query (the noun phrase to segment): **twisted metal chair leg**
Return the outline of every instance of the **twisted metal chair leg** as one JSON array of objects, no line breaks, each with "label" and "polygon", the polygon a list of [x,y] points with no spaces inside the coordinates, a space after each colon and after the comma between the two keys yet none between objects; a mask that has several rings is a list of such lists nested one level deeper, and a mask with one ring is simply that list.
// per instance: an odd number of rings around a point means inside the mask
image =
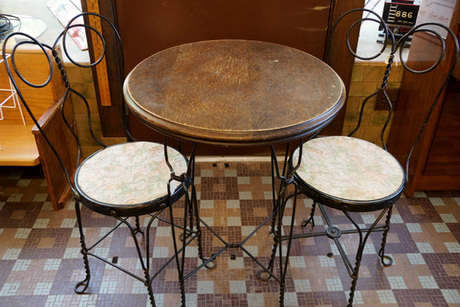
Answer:
[{"label": "twisted metal chair leg", "polygon": [[137,225],[134,229],[127,220],[119,217],[114,217],[118,220],[127,226],[130,231],[132,237],[135,244],[136,249],[140,263],[144,273],[144,284],[147,289],[150,302],[152,307],[156,307],[152,286],[152,281],[150,271],[150,228],[152,224],[154,218],[151,219],[147,226],[147,236],[145,244],[146,252],[146,257],[145,261],[144,261],[141,249],[139,243],[136,236],[138,228],[137,229]]},{"label": "twisted metal chair leg", "polygon": [[[349,269],[349,274],[352,279],[352,284],[351,284],[349,297],[347,307],[353,306],[353,302],[356,288],[359,275],[359,271],[365,246],[366,243],[369,237],[372,232],[376,227],[378,223],[382,218],[389,209],[384,209],[376,219],[372,225],[367,230],[365,235],[363,237],[363,232],[360,228],[358,224],[353,220],[348,211],[345,205],[342,210],[345,215],[352,223],[356,229],[359,235],[359,242],[357,251],[355,259],[355,267],[350,271]],[[389,222],[388,215],[387,216],[387,222]]]},{"label": "twisted metal chair leg", "polygon": [[190,231],[188,233],[184,228],[184,232],[181,235],[182,238],[183,236],[183,241],[187,241],[185,240],[192,235],[194,231],[194,227],[193,210],[193,206],[189,204],[188,209],[188,214]]},{"label": "twisted metal chair leg", "polygon": [[306,219],[301,222],[301,227],[306,227],[310,221],[313,228],[315,225],[314,217],[316,206],[316,202],[313,202],[311,212],[310,210],[310,215],[309,219]]},{"label": "twisted metal chair leg", "polygon": [[358,252],[356,256],[356,259],[355,266],[353,269],[352,274],[350,274],[351,279],[352,277],[352,282],[351,284],[349,297],[347,307],[349,307],[353,306],[353,302],[356,288],[359,275],[359,271],[363,253],[364,249],[364,246],[365,242],[360,246],[358,248]]},{"label": "twisted metal chair leg", "polygon": [[354,296],[358,279],[359,269],[360,263],[356,263],[356,265],[353,273],[354,277],[352,277],[352,284],[351,284],[349,297],[347,307],[352,307],[353,305]]},{"label": "twisted metal chair leg", "polygon": [[156,307],[156,305],[152,288],[152,283],[150,277],[150,273],[148,269],[145,269],[144,272],[145,283],[143,284],[145,285],[147,289],[150,302],[152,307]]},{"label": "twisted metal chair leg", "polygon": [[[190,206],[193,206],[193,210],[194,212],[193,214],[195,218],[195,226],[197,235],[198,251],[198,255],[200,260],[204,263],[209,260],[208,259],[204,257],[203,247],[202,236],[202,230],[201,230],[199,214],[196,194],[196,190],[194,184],[192,184],[192,197]],[[204,266],[208,269],[214,269],[217,265],[217,263],[215,259],[209,262]]]},{"label": "twisted metal chair leg", "polygon": [[135,226],[136,224],[135,230],[134,228],[136,234],[138,233],[142,233],[140,234],[144,235],[144,233],[141,228],[140,225],[140,223],[139,216],[135,216]]},{"label": "twisted metal chair leg", "polygon": [[[76,213],[80,236],[81,253],[83,256],[84,266],[86,275],[84,280],[77,283],[74,289],[74,292],[78,294],[83,294],[87,289],[88,288],[91,277],[89,262],[88,255],[88,250],[85,242],[85,238],[82,225],[81,215],[80,208],[80,204],[78,200],[75,200],[75,211]],[[82,286],[83,288],[84,289],[79,290]]]},{"label": "twisted metal chair leg", "polygon": [[[187,231],[182,232],[179,236],[179,240],[183,242],[185,242],[189,237],[193,235],[194,231],[194,212],[193,205],[188,205],[188,213],[189,225],[189,230]],[[193,195],[192,198],[193,200]]]},{"label": "twisted metal chair leg", "polygon": [[[393,260],[390,256],[386,255],[385,254],[385,249],[387,237],[388,233],[390,229],[390,223],[392,212],[393,205],[392,204],[388,211],[385,222],[384,231],[382,237],[381,247],[378,253],[378,257],[379,256],[381,260],[381,264],[385,266],[389,266],[393,264]],[[384,261],[386,260],[387,262]]]}]

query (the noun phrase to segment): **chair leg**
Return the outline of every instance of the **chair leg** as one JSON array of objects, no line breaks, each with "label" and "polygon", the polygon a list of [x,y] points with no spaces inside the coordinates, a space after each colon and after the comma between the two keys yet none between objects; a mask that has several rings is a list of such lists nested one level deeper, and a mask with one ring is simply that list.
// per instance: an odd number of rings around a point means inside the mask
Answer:
[{"label": "chair leg", "polygon": [[[191,198],[192,199],[188,200],[190,203],[190,205],[193,209],[193,215],[195,219],[195,225],[197,236],[198,252],[198,256],[200,260],[204,263],[209,260],[208,259],[204,257],[203,247],[202,236],[202,232],[200,224],[200,219],[199,215],[198,204],[196,194],[196,189],[193,183],[191,186],[192,189]],[[214,269],[217,265],[217,263],[215,259],[209,262],[204,266],[208,269]],[[186,200],[187,202],[187,197]]]},{"label": "chair leg", "polygon": [[185,239],[189,237],[194,231],[194,226],[193,211],[193,207],[190,203],[188,206],[188,214],[190,231],[188,233],[184,231],[182,235]]},{"label": "chair leg", "polygon": [[[75,200],[75,209],[80,235],[81,253],[83,256],[84,265],[85,269],[86,275],[84,280],[77,283],[74,289],[74,292],[78,294],[83,294],[87,289],[88,288],[91,277],[89,262],[88,257],[88,250],[85,242],[85,238],[83,230],[82,223],[80,208],[80,204],[78,200]],[[80,290],[79,290],[82,286],[84,288]]]},{"label": "chair leg", "polygon": [[[353,301],[359,275],[359,271],[362,258],[365,245],[366,241],[367,241],[368,235],[365,236],[363,241],[362,234],[362,233],[359,228],[355,225],[357,227],[360,237],[360,243],[358,246],[357,252],[355,260],[355,265],[350,275],[352,279],[347,307],[349,307],[353,306]],[[349,216],[347,214],[347,216],[351,220]]]},{"label": "chair leg", "polygon": [[301,222],[301,227],[306,227],[310,221],[313,228],[315,225],[314,217],[316,206],[316,202],[313,202],[312,207],[310,214],[310,215],[309,219],[306,219]]},{"label": "chair leg", "polygon": [[347,307],[352,307],[353,305],[354,296],[358,279],[359,270],[360,266],[361,258],[358,263],[358,260],[353,271],[352,282],[350,290],[350,292]]},{"label": "chair leg", "polygon": [[146,280],[145,286],[147,287],[148,294],[150,302],[152,307],[156,307],[156,305],[153,293],[152,287],[152,283],[150,279],[150,277],[149,270],[145,270],[144,273],[144,277]]},{"label": "chair leg", "polygon": [[136,234],[138,233],[142,233],[140,234],[144,235],[144,233],[141,228],[140,225],[139,216],[135,216],[135,222],[136,228],[134,230]]},{"label": "chair leg", "polygon": [[152,218],[148,224],[146,229],[147,235],[145,242],[146,252],[146,257],[144,262],[144,260],[140,246],[136,236],[138,232],[138,228],[133,228],[125,219],[118,217],[114,217],[118,220],[127,226],[130,231],[132,237],[137,251],[139,260],[144,273],[144,284],[147,289],[150,302],[152,307],[155,307],[156,305],[153,293],[152,284],[152,280],[150,272],[150,229],[152,222],[154,218]]},{"label": "chair leg", "polygon": [[[385,222],[384,231],[383,233],[381,247],[378,253],[379,256],[381,260],[381,264],[385,266],[389,266],[393,264],[393,260],[390,256],[386,255],[385,254],[385,249],[387,236],[390,229],[390,223],[392,212],[393,204],[389,209],[386,218]],[[386,259],[389,262],[385,262]]]},{"label": "chair leg", "polygon": [[342,210],[345,215],[352,223],[356,229],[359,235],[359,242],[355,260],[355,265],[351,272],[349,270],[349,274],[352,279],[352,283],[351,285],[348,303],[347,307],[353,306],[354,296],[359,275],[359,271],[362,258],[366,242],[370,235],[384,215],[387,213],[387,223],[389,223],[389,215],[391,210],[391,206],[389,209],[384,209],[376,219],[372,225],[367,230],[365,235],[363,237],[363,232],[349,214],[345,205]]},{"label": "chair leg", "polygon": [[190,224],[189,229],[190,230],[182,232],[179,236],[179,240],[182,241],[186,241],[194,232],[194,221],[193,217],[194,217],[193,209],[193,205],[188,205],[188,210],[189,226]]}]

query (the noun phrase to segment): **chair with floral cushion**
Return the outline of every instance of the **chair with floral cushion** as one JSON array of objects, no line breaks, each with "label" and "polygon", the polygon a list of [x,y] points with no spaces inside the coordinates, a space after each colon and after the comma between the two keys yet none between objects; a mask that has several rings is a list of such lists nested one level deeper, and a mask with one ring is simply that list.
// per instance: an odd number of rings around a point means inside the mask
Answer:
[{"label": "chair with floral cushion", "polygon": [[[324,231],[316,231],[297,233],[292,232],[292,221],[290,234],[281,236],[281,241],[288,241],[288,254],[292,239],[326,236],[334,241],[337,249],[352,280],[348,302],[348,306],[352,306],[356,288],[361,261],[367,240],[372,232],[383,232],[381,247],[377,253],[383,266],[390,266],[393,261],[389,255],[385,255],[385,247],[390,225],[391,215],[393,206],[400,197],[408,180],[409,160],[415,148],[453,70],[458,57],[458,42],[454,34],[449,28],[437,23],[424,23],[416,26],[396,42],[392,33],[381,17],[372,11],[365,9],[354,9],[341,16],[336,23],[332,31],[330,42],[338,24],[349,14],[359,14],[360,19],[352,23],[347,33],[346,43],[353,56],[362,60],[371,60],[381,55],[389,45],[390,51],[387,60],[387,65],[380,87],[363,101],[359,112],[357,127],[347,136],[318,136],[305,142],[294,150],[289,161],[296,190],[295,194],[287,195],[284,204],[290,199],[296,199],[298,191],[312,199],[313,203],[309,219],[304,220],[300,226],[305,227],[310,223],[314,229],[315,223],[314,216],[316,207],[319,208],[326,223]],[[412,69],[403,59],[402,64],[408,73],[422,74],[430,72],[441,66],[448,72],[428,113],[422,115],[422,125],[408,152],[405,167],[386,149],[385,132],[393,112],[393,106],[386,90],[389,76],[395,56],[398,50],[401,60],[403,48],[412,35],[422,33],[438,40],[442,50],[438,58],[430,68],[419,70]],[[348,38],[353,28],[366,21],[377,22],[385,34],[384,44],[378,54],[367,57],[358,55],[351,49]],[[380,135],[381,146],[356,137],[365,113],[366,104],[373,98],[375,99],[380,93],[388,105],[388,114]],[[358,240],[354,263],[348,257],[345,249],[340,242],[341,236],[346,234],[358,234]],[[333,224],[328,214],[332,210],[338,210],[343,213],[345,219],[351,223],[346,229],[341,229]],[[376,212],[377,217],[371,222],[367,221],[371,226],[367,228],[359,223],[359,213]],[[446,44],[440,32],[448,33],[446,40],[454,46],[454,53],[445,52]],[[328,53],[328,61],[334,52],[330,47]],[[293,201],[294,206],[292,219],[294,220],[296,201]],[[280,243],[275,240],[274,248]],[[333,257],[332,252],[327,255]]]},{"label": "chair with floral cushion", "polygon": [[[92,256],[128,274],[142,282],[147,287],[150,304],[156,306],[152,286],[153,279],[171,262],[175,261],[177,268],[181,294],[181,305],[185,307],[184,272],[185,247],[193,240],[198,237],[200,256],[201,252],[200,230],[197,216],[192,216],[192,212],[196,212],[196,202],[191,201],[195,194],[193,183],[193,166],[182,153],[166,144],[162,144],[134,140],[127,128],[128,142],[110,146],[106,146],[96,137],[91,125],[90,109],[86,98],[70,86],[66,70],[62,63],[59,44],[62,44],[64,52],[71,62],[80,67],[91,68],[101,63],[106,55],[106,41],[103,35],[93,27],[74,22],[79,17],[99,19],[107,29],[114,33],[116,54],[121,77],[123,81],[123,52],[120,37],[116,29],[110,21],[104,17],[94,13],[82,13],[71,20],[66,28],[58,37],[52,46],[42,44],[27,34],[18,32],[10,34],[5,40],[3,47],[4,52],[8,41],[14,37],[20,42],[13,47],[11,64],[5,60],[5,65],[23,104],[60,164],[73,194],[86,275],[84,279],[76,285],[75,292],[81,294],[87,290],[91,277],[91,272],[88,257]],[[69,156],[65,156],[60,149],[62,144],[53,143],[49,134],[45,132],[45,123],[35,117],[18,85],[19,79],[27,85],[36,88],[43,88],[56,78],[64,84],[63,93],[58,102],[58,106],[61,110],[61,118],[65,123],[65,129],[59,132],[67,142],[76,142],[78,150]],[[127,227],[133,240],[144,276],[136,275],[110,259],[113,255],[99,255],[97,247],[118,228],[123,225]],[[68,52],[65,41],[74,27],[81,27],[94,36],[99,38],[103,49],[98,59],[88,65],[75,62]],[[49,78],[42,84],[35,84],[27,80],[15,64],[15,52],[24,46],[31,47],[41,48],[50,68]],[[171,238],[175,254],[153,275],[151,268],[150,233],[154,219],[160,219],[171,225]],[[103,148],[85,159],[81,158],[81,144],[68,109],[80,102],[87,111],[90,132],[93,138]],[[80,203],[89,210],[117,219],[112,228],[96,242],[89,246],[85,238]],[[174,222],[173,205],[184,196],[185,200],[182,218],[184,223],[179,226]],[[123,105],[121,115],[125,128],[127,127],[126,111]],[[164,210],[169,211],[169,221],[158,216]],[[146,216],[146,226],[141,228],[139,216]],[[60,74],[52,70],[57,66],[51,62],[56,61]],[[181,229],[180,234],[176,236],[176,228]],[[144,240],[137,239],[139,232]],[[197,224],[195,231],[192,222]],[[74,139],[68,140],[70,134]]]}]

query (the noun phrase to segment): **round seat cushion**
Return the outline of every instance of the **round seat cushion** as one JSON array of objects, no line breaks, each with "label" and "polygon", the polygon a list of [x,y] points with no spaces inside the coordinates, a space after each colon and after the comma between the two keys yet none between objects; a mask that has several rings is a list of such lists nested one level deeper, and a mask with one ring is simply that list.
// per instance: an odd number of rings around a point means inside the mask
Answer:
[{"label": "round seat cushion", "polygon": [[[108,147],[92,155],[81,164],[75,176],[75,182],[79,192],[91,200],[106,204],[121,205],[130,205],[146,203],[167,195],[167,184],[170,177],[170,171],[165,161],[164,145],[150,142],[133,142],[120,144]],[[187,171],[187,162],[184,156],[176,150],[168,147],[168,155],[169,161],[178,176]],[[180,184],[174,180],[171,184],[171,194]]]},{"label": "round seat cushion", "polygon": [[[404,172],[398,161],[389,153],[380,147],[367,141],[347,136],[333,136],[312,139],[303,145],[301,164],[296,173],[305,183],[324,194],[340,199],[352,201],[370,201],[381,200],[401,191],[405,181]],[[297,161],[299,150],[295,149],[293,162]]]}]

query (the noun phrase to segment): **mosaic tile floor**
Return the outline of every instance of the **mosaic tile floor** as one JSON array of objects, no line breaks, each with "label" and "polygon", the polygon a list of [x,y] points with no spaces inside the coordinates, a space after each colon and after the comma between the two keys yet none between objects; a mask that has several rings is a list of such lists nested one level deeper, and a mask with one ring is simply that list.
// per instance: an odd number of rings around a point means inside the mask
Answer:
[{"label": "mosaic tile floor", "polygon": [[[75,295],[73,288],[84,276],[83,262],[79,253],[79,241],[73,204],[58,212],[53,211],[48,198],[46,186],[40,168],[18,168],[0,167],[0,306],[149,306],[146,291],[141,282],[91,257],[90,262],[93,277],[86,295]],[[372,234],[367,246],[361,268],[354,306],[460,306],[460,192],[419,192],[412,199],[404,198],[398,202],[394,211],[386,252],[394,257],[394,265],[382,268],[376,253],[380,246],[380,234]],[[197,180],[202,218],[229,242],[239,242],[269,215],[271,204],[270,163],[253,162],[249,163],[198,163],[197,168]],[[351,281],[333,242],[326,237],[317,237],[294,241],[292,249],[285,302],[285,306],[345,306]],[[239,249],[228,249],[217,257],[217,268],[212,270],[202,269],[186,280],[187,306],[278,306],[278,285],[275,281],[261,282],[254,275],[260,268]],[[118,256],[118,264],[140,273],[132,240],[128,236],[126,227],[121,227],[98,248],[98,252],[109,259]],[[175,264],[171,263],[153,282],[157,306],[178,306],[180,299]],[[172,252],[169,226],[159,221],[152,231],[154,267],[161,265]],[[82,211],[87,240],[95,241],[115,222],[110,218],[95,214],[84,208]],[[268,264],[272,240],[267,225],[244,245],[264,264]],[[312,201],[302,197],[296,217],[296,232],[311,232],[310,225],[303,229],[299,226],[303,218],[308,216]],[[224,245],[206,230],[203,235],[206,255],[217,251]],[[186,270],[190,270],[198,266],[196,241],[187,250]],[[343,235],[342,241],[346,250],[352,255],[357,239],[352,235]],[[333,224],[347,228],[343,215],[329,210]],[[357,217],[359,223],[369,225],[376,214],[367,213]],[[317,213],[315,229],[325,229],[323,220]],[[285,219],[287,224],[292,209],[287,207]],[[176,216],[183,204],[178,202]],[[146,224],[146,218],[141,218],[141,224]]]}]

